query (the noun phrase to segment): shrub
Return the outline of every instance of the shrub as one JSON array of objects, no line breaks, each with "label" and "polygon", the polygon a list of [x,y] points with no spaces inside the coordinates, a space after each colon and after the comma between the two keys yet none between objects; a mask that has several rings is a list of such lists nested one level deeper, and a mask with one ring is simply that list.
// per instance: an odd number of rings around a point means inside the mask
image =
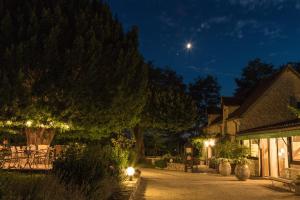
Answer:
[{"label": "shrub", "polygon": [[159,160],[155,161],[155,167],[162,168],[168,167],[167,166],[167,161],[163,159],[161,160]]},{"label": "shrub", "polygon": [[96,146],[83,147],[76,145],[71,145],[62,155],[59,159],[56,160],[53,165],[53,171],[56,176],[60,179],[60,181],[66,185],[73,185],[76,187],[80,187],[80,189],[87,198],[88,199],[107,199],[111,194],[118,186],[118,182],[120,181],[121,170],[121,166],[125,164],[125,155],[118,149],[114,149],[109,146],[102,147]]},{"label": "shrub", "polygon": [[77,188],[73,187],[67,187],[61,183],[60,183],[59,179],[51,175],[32,174],[10,173],[4,172],[0,174],[0,199],[7,200],[23,199],[30,200],[58,200],[62,199],[69,200],[84,200],[85,198],[81,191]]},{"label": "shrub", "polygon": [[172,158],[174,157],[169,153],[165,154],[162,156],[162,159],[166,161],[167,162]]},{"label": "shrub", "polygon": [[219,163],[220,163],[220,159],[215,158],[217,157],[213,157],[210,159],[209,166],[209,167],[214,169],[218,169]]},{"label": "shrub", "polygon": [[226,142],[217,143],[217,145],[215,147],[215,154],[217,158],[223,158],[234,159],[242,157],[247,157],[249,154],[249,148],[246,147],[239,144],[235,142],[225,141]]},{"label": "shrub", "polygon": [[234,160],[234,164],[239,165],[246,165],[250,164],[250,162],[247,158],[241,157],[239,158],[238,158]]}]

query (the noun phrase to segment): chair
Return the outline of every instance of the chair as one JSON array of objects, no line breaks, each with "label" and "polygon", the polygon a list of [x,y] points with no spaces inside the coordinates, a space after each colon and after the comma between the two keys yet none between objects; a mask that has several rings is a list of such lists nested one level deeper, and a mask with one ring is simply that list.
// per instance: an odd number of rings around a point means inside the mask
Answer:
[{"label": "chair", "polygon": [[34,155],[34,162],[37,168],[39,168],[39,164],[44,164],[46,169],[48,164],[49,167],[49,160],[50,150],[49,145],[38,145],[36,153]]},{"label": "chair", "polygon": [[18,146],[16,147],[18,158],[18,163],[19,161],[18,166],[21,168],[25,168],[27,162],[28,156],[26,153],[27,147],[25,146]]},{"label": "chair", "polygon": [[9,163],[8,169],[9,168],[17,168],[15,167],[19,164],[19,160],[17,150],[15,146],[11,146],[10,149],[11,153],[10,155],[10,159],[8,159]]},{"label": "chair", "polygon": [[11,158],[11,152],[10,148],[3,147],[1,151],[0,149],[0,168],[5,168],[6,166],[6,164],[8,164],[7,168],[8,167],[10,166]]},{"label": "chair", "polygon": [[24,154],[26,158],[26,163],[24,165],[24,169],[27,164],[31,170],[33,163],[34,165],[35,160],[36,146],[37,145],[29,145],[28,147],[27,145],[25,149],[24,147]]}]

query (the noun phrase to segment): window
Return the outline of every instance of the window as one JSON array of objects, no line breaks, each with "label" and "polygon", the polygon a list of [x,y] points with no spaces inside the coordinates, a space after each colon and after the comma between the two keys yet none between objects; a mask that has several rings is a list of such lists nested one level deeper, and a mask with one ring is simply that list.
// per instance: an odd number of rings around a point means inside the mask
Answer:
[{"label": "window", "polygon": [[249,140],[243,140],[243,145],[249,148],[250,148],[250,144]]},{"label": "window", "polygon": [[293,161],[300,161],[300,136],[293,136],[292,139],[292,157]]},{"label": "window", "polygon": [[250,153],[251,157],[258,157],[259,155],[259,144],[257,139],[252,139],[254,140],[250,140]]}]

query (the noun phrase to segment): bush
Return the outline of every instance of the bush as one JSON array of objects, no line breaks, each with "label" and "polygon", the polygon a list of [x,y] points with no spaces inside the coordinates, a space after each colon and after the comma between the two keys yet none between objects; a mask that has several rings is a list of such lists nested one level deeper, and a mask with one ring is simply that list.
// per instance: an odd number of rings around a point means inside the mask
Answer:
[{"label": "bush", "polygon": [[218,159],[214,157],[213,156],[210,160],[209,165],[209,167],[214,169],[218,169],[219,163],[220,163],[220,159]]},{"label": "bush", "polygon": [[127,165],[128,153],[126,150],[122,150],[118,148],[113,148],[110,146],[99,147],[99,146],[87,146],[76,144],[74,144],[69,146],[66,150],[53,164],[53,173],[49,174],[27,174],[2,172],[0,175],[0,199],[11,200],[15,199],[38,200],[58,200],[62,199],[71,200],[91,200],[95,199],[100,200],[106,200],[110,198],[114,192],[120,190],[120,180],[122,177],[122,167]]},{"label": "bush", "polygon": [[61,157],[54,162],[53,167],[53,171],[56,176],[60,179],[60,181],[66,185],[72,185],[75,187],[79,187],[82,192],[87,199],[106,199],[118,188],[118,184],[120,180],[121,176],[122,166],[126,165],[125,161],[128,157],[128,153],[123,152],[119,149],[115,149],[109,146],[102,147],[96,146],[83,147],[75,144],[70,146],[62,155]]},{"label": "bush", "polygon": [[247,157],[249,154],[249,148],[246,147],[239,144],[235,142],[225,141],[226,142],[217,143],[217,145],[215,147],[215,154],[217,158],[223,158],[234,159],[242,157]]},{"label": "bush", "polygon": [[163,159],[161,160],[159,160],[155,161],[155,167],[162,168],[168,167],[167,166],[167,161]]},{"label": "bush", "polygon": [[64,184],[60,183],[59,179],[52,175],[36,174],[7,173],[4,172],[0,174],[0,199],[7,200],[23,199],[30,200],[58,200],[62,199],[69,200],[84,200],[85,198],[81,191],[77,188],[73,187],[66,187]]}]

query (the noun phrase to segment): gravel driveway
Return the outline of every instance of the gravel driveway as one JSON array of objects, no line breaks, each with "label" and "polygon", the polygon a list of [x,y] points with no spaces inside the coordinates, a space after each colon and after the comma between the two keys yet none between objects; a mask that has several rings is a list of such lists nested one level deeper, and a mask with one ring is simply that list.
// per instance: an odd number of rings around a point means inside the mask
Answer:
[{"label": "gravel driveway", "polygon": [[266,180],[250,180],[242,182],[236,180],[236,178],[232,176],[228,177],[223,177],[216,174],[210,174],[188,173],[150,169],[142,169],[142,181],[138,191],[136,200],[271,200],[275,199],[286,200],[300,200],[300,197],[295,196],[293,193],[279,188],[275,188],[271,187],[271,182]]}]

